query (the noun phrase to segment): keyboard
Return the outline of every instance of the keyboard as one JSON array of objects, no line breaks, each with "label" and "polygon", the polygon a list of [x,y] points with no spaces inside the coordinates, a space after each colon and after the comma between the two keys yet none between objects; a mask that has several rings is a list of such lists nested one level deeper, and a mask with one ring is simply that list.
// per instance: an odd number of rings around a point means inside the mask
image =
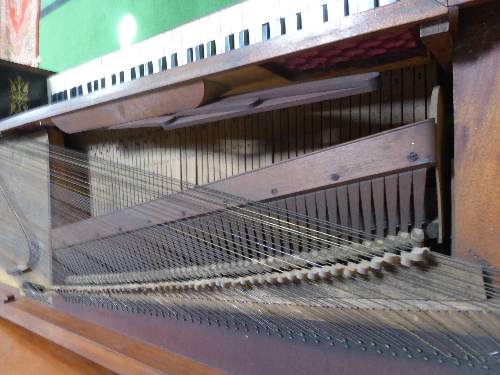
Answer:
[{"label": "keyboard", "polygon": [[396,0],[247,0],[185,24],[131,46],[93,60],[50,77],[47,82],[48,88],[49,104],[69,100],[167,70],[226,53],[301,30],[312,30],[318,25],[396,2]]}]

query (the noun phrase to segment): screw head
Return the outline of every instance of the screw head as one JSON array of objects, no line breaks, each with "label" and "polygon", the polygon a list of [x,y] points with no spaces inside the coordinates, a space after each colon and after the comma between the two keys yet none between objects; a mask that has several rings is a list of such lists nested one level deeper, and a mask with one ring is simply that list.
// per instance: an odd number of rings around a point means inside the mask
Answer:
[{"label": "screw head", "polygon": [[418,160],[419,158],[418,154],[414,152],[410,152],[407,157],[407,160],[410,162],[414,162]]},{"label": "screw head", "polygon": [[330,176],[331,178],[331,180],[336,181],[338,181],[340,177],[339,174],[335,173]]},{"label": "screw head", "polygon": [[278,192],[279,191],[275,188],[274,187],[271,191],[272,196],[273,195],[276,195]]}]

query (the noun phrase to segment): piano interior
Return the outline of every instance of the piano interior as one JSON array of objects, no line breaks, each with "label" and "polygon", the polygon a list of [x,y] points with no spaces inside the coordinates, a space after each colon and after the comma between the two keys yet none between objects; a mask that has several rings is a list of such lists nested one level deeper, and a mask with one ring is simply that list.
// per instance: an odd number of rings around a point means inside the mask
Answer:
[{"label": "piano interior", "polygon": [[[318,373],[433,373],[437,374],[494,373],[499,370],[500,311],[497,299],[499,280],[498,259],[494,254],[498,193],[490,189],[499,173],[482,164],[486,174],[476,171],[476,159],[493,158],[498,131],[484,130],[480,138],[490,155],[463,156],[475,139],[469,128],[471,122],[488,129],[496,115],[473,117],[480,98],[486,101],[498,91],[493,69],[499,38],[486,31],[497,27],[498,4],[469,0],[348,1],[309,1],[305,9],[268,4],[270,18],[257,29],[225,30],[206,42],[185,34],[191,45],[165,45],[131,67],[108,67],[120,59],[117,53],[48,78],[48,105],[0,120],[1,279],[4,283],[0,316],[115,373],[231,374]],[[129,48],[125,55],[163,40],[228,13],[227,9]],[[456,231],[478,221],[492,230],[474,240]],[[463,209],[479,203],[483,217],[473,207],[470,220]],[[493,86],[485,98],[476,93],[487,84]],[[473,62],[483,70],[470,78]],[[255,0],[235,4],[248,10]],[[468,172],[478,190],[469,190]],[[490,199],[485,207],[477,198]]]}]

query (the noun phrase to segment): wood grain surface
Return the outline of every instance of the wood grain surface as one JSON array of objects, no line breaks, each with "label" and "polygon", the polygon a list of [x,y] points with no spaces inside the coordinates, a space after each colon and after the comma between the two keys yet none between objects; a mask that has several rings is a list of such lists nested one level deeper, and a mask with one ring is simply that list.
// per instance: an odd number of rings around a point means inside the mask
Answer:
[{"label": "wood grain surface", "polygon": [[460,14],[460,28],[453,62],[454,74],[455,142],[455,189],[454,204],[455,254],[459,257],[479,262],[485,261],[497,268],[500,268],[500,256],[498,242],[500,231],[499,217],[500,213],[500,170],[499,166],[500,156],[500,107],[498,102],[500,95],[500,16],[500,2],[491,2],[481,6],[464,9]]}]

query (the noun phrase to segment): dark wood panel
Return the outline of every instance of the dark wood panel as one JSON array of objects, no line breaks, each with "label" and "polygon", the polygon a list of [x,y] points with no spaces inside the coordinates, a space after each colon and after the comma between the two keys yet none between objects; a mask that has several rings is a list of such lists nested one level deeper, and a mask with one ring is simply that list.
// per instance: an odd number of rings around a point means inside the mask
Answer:
[{"label": "dark wood panel", "polygon": [[498,250],[498,236],[500,229],[498,218],[500,214],[500,190],[498,186],[500,179],[500,169],[498,165],[500,158],[500,126],[500,108],[498,104],[500,93],[500,83],[498,79],[500,68],[500,2],[491,2],[481,6],[464,9],[460,14],[460,28],[453,62],[454,78],[455,140],[454,248],[457,256],[479,262],[485,261],[497,268],[500,268],[500,258]]}]

